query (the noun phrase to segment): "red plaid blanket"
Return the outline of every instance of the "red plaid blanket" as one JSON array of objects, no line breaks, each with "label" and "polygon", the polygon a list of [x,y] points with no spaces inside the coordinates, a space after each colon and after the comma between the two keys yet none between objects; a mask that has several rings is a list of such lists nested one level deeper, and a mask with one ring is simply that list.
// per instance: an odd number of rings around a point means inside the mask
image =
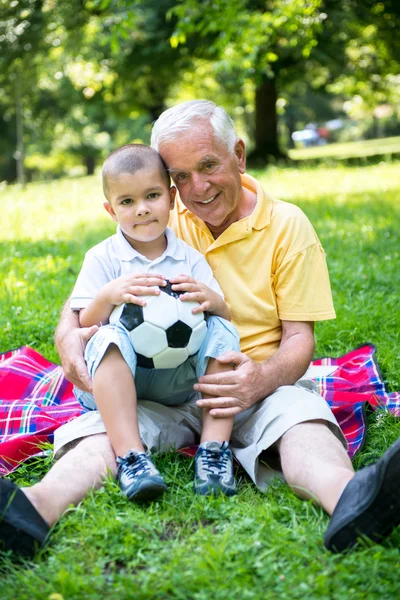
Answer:
[{"label": "red plaid blanket", "polygon": [[[42,454],[40,446],[45,442],[52,442],[55,429],[81,414],[82,410],[72,393],[72,384],[65,379],[61,367],[50,362],[34,350],[28,347],[21,348],[0,354],[0,475],[7,475],[29,458]],[[400,417],[400,392],[388,393],[383,382],[374,356],[376,347],[368,343],[337,359],[325,358],[314,361],[313,366],[336,366],[334,373],[328,376],[314,377],[321,394],[330,405],[345,435],[349,445],[349,454],[352,458],[363,445],[366,430],[365,407],[370,404],[373,408],[382,407],[387,409],[395,415]]]}]

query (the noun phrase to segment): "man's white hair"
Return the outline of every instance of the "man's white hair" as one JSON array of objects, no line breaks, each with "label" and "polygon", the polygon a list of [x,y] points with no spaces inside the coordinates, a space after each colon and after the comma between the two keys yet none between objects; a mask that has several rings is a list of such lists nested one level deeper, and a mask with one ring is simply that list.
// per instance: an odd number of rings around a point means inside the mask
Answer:
[{"label": "man's white hair", "polygon": [[235,144],[238,138],[232,120],[223,108],[208,100],[194,100],[179,104],[163,112],[153,125],[151,139],[151,147],[158,151],[161,143],[165,141],[169,141],[177,138],[182,132],[190,130],[196,120],[202,120],[206,119],[210,122],[217,140],[224,144],[229,152],[233,152]]}]

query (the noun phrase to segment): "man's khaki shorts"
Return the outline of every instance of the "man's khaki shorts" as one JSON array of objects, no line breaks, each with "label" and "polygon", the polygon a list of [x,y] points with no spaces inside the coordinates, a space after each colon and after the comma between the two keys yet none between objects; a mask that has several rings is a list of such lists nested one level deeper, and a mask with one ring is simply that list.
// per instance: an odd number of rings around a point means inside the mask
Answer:
[{"label": "man's khaki shorts", "polygon": [[[282,473],[266,464],[261,455],[270,448],[290,429],[297,424],[313,420],[324,420],[329,428],[347,449],[347,443],[334,416],[325,400],[317,393],[314,381],[303,379],[293,385],[280,387],[263,401],[236,416],[230,441],[230,446],[234,455],[258,488],[265,489],[274,476],[282,477]],[[177,406],[166,406],[150,401],[138,401],[138,411],[139,425],[142,441],[151,452],[165,452],[198,443],[201,430],[201,409],[197,408],[195,403],[198,396],[194,395],[190,402]],[[106,432],[99,411],[92,410],[56,429],[54,440],[54,453],[57,460],[81,439],[91,435]]]}]

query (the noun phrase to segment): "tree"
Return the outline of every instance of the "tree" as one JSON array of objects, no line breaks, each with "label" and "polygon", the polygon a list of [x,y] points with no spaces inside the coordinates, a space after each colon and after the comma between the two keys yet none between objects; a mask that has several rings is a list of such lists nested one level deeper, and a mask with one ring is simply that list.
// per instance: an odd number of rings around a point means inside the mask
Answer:
[{"label": "tree", "polygon": [[250,161],[264,163],[273,158],[274,160],[283,156],[278,141],[276,102],[280,88],[284,85],[284,81],[299,75],[316,42],[316,35],[321,27],[324,16],[320,10],[321,0],[311,0],[307,3],[289,0],[271,0],[267,2],[260,0],[207,0],[201,4],[193,0],[185,0],[173,9],[173,13],[178,17],[178,24],[171,43],[184,44],[190,36],[211,36],[212,40],[209,51],[210,59],[216,59],[215,71],[230,76],[231,86],[242,87],[246,80],[252,80],[254,84],[254,127],[253,131],[254,147],[253,151],[249,156]]},{"label": "tree", "polygon": [[[11,3],[1,0],[8,7],[0,25],[0,79],[8,90],[0,99],[8,119],[15,119],[24,104],[25,122],[25,142],[28,152],[39,157],[42,150],[47,154],[65,152],[81,157],[89,173],[93,172],[97,159],[109,149],[114,136],[124,143],[138,136],[138,123],[149,130],[151,122],[165,109],[164,103],[173,80],[171,75],[190,65],[188,48],[172,47],[169,41],[176,23],[165,20],[165,13],[174,3],[170,0],[89,0],[85,2],[78,0],[16,0]],[[25,85],[19,93],[10,93],[15,85],[12,80],[21,71]],[[3,126],[3,132],[10,138],[10,127]],[[30,156],[29,165],[38,164]],[[19,102],[9,102],[10,97],[17,98]]]},{"label": "tree", "polygon": [[296,82],[305,82],[312,88],[324,91],[336,81],[345,77],[355,85],[372,79],[374,88],[384,87],[384,74],[395,72],[399,62],[399,5],[393,0],[378,3],[371,0],[313,0],[306,2],[295,0],[204,0],[201,4],[194,0],[182,0],[171,12],[179,18],[171,44],[187,44],[189,40],[208,38],[208,55],[217,76],[225,75],[236,89],[249,80],[254,84],[254,149],[249,158],[263,164],[271,159],[275,160],[283,155],[278,142],[276,102],[279,94],[287,97]]}]

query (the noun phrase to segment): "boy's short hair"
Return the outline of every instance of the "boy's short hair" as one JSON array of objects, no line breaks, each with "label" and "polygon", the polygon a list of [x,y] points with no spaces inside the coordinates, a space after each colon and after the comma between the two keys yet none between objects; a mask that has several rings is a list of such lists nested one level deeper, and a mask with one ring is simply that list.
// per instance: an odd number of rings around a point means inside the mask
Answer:
[{"label": "boy's short hair", "polygon": [[110,179],[116,178],[124,173],[133,174],[142,169],[149,168],[158,168],[165,180],[166,185],[170,186],[170,176],[167,170],[164,162],[158,152],[149,146],[142,144],[127,144],[117,149],[110,154],[105,161],[102,168],[102,174],[103,192],[108,201],[109,183]]}]

